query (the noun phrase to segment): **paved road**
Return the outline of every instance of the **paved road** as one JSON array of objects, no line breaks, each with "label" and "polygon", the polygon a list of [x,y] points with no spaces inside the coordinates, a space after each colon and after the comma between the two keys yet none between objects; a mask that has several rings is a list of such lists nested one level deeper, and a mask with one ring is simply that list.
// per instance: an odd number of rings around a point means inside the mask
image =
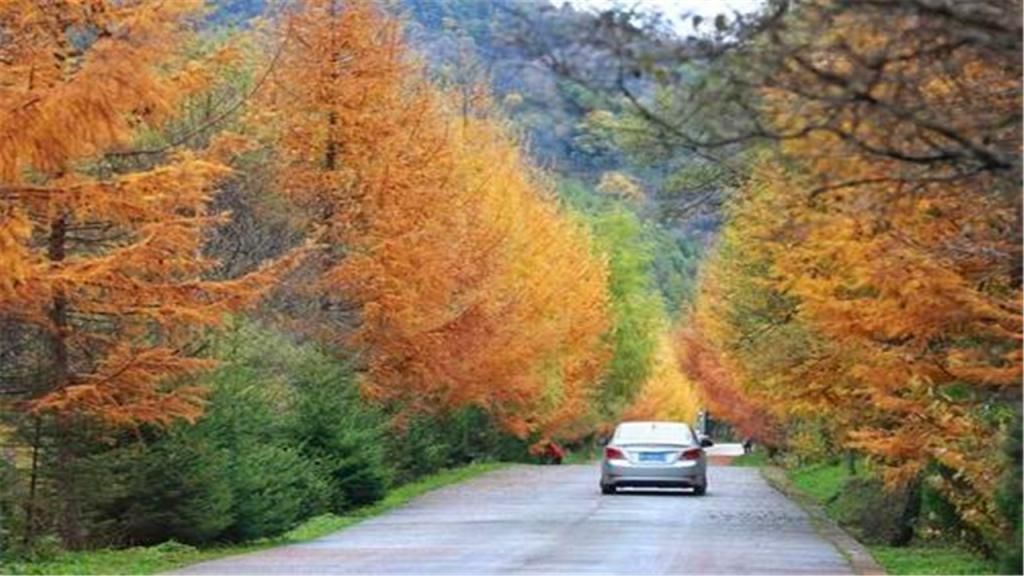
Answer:
[{"label": "paved road", "polygon": [[805,512],[767,485],[755,468],[710,467],[708,493],[704,498],[683,493],[649,492],[600,496],[597,465],[568,466],[515,466],[421,496],[402,508],[315,541],[195,565],[180,571],[186,574],[334,573],[339,574],[714,574],[850,574],[850,568],[835,547],[815,534]]}]

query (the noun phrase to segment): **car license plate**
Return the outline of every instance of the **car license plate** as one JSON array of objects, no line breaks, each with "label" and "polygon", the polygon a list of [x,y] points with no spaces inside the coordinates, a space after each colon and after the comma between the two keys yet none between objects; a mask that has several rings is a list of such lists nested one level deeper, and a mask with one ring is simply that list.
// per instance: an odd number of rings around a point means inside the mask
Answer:
[{"label": "car license plate", "polygon": [[664,462],[664,454],[659,452],[640,452],[639,455],[639,462]]}]

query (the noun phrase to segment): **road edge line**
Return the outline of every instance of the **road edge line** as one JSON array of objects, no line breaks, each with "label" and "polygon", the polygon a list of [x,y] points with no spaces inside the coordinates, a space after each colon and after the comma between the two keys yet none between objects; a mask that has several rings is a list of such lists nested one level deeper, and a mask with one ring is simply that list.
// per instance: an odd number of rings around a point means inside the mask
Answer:
[{"label": "road edge line", "polygon": [[885,570],[874,558],[863,544],[858,541],[827,515],[823,507],[794,486],[782,468],[768,465],[758,467],[761,475],[772,487],[802,508],[809,516],[816,531],[827,540],[842,554],[857,575],[886,575]]}]

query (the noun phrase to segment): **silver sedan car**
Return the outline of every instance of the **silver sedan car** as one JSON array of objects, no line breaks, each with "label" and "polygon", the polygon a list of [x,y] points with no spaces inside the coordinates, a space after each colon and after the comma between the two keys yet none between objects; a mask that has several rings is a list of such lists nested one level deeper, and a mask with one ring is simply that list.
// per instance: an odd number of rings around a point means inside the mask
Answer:
[{"label": "silver sedan car", "polygon": [[603,494],[614,494],[620,487],[651,487],[692,488],[697,495],[702,495],[707,491],[706,458],[703,448],[713,444],[708,438],[699,439],[688,424],[676,422],[625,422],[618,425],[613,436],[604,449],[600,487]]}]

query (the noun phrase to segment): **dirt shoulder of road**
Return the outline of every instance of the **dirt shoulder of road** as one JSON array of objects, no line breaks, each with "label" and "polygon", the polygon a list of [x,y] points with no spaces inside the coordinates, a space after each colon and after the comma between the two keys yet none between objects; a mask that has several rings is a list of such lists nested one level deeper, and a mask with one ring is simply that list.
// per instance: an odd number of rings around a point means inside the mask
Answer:
[{"label": "dirt shoulder of road", "polygon": [[821,536],[831,542],[849,562],[855,573],[862,575],[882,575],[886,573],[865,547],[830,518],[827,515],[823,507],[794,486],[783,469],[775,466],[763,466],[759,468],[762,475],[771,486],[801,506],[809,515],[815,528]]}]

